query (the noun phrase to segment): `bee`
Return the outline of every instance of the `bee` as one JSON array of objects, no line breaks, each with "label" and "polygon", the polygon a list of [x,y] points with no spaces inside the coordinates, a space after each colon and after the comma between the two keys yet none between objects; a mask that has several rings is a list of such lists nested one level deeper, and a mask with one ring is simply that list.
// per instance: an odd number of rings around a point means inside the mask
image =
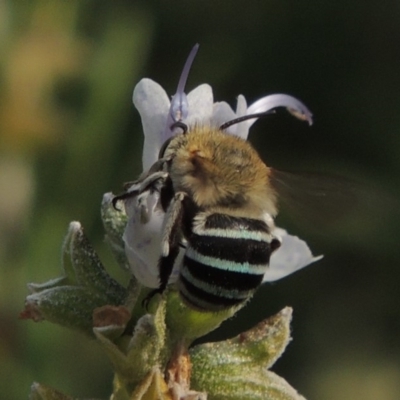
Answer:
[{"label": "bee", "polygon": [[[113,199],[114,208],[118,201],[133,198],[139,203],[149,195],[156,192],[158,201],[165,214],[161,236],[161,250],[158,262],[158,276],[159,286],[148,295],[147,301],[156,293],[164,293],[176,263],[180,262],[177,287],[184,302],[195,310],[216,312],[241,305],[252,296],[262,282],[269,265],[271,254],[281,246],[281,240],[273,234],[275,217],[278,211],[277,202],[277,193],[271,183],[272,171],[262,160],[250,143],[240,137],[228,133],[227,129],[233,125],[270,114],[272,108],[257,102],[253,105],[253,112],[226,122],[219,127],[197,123],[190,125],[184,123],[188,108],[184,88],[190,66],[197,51],[197,44],[190,54],[183,70],[176,95],[172,99],[163,138],[164,143],[160,150],[158,160],[136,181],[129,184],[127,191]],[[268,98],[278,97],[297,118],[311,122],[311,113],[296,100],[286,95],[273,95]]]},{"label": "bee", "polygon": [[[135,189],[114,198],[114,202],[151,191],[159,191],[162,208],[166,214],[164,223],[159,264],[159,287],[151,294],[164,292],[181,246],[185,247],[183,259],[177,283],[179,292],[184,302],[194,309],[206,311],[219,311],[239,305],[251,297],[261,283],[268,267],[271,254],[280,247],[281,241],[273,236],[274,218],[277,213],[277,195],[270,182],[271,170],[262,160],[250,143],[239,137],[223,132],[227,127],[242,121],[243,117],[225,123],[220,129],[206,126],[197,126],[190,128],[181,122],[175,123],[183,131],[168,140],[161,149],[158,161],[133,185]],[[245,118],[255,118],[254,114]]]}]

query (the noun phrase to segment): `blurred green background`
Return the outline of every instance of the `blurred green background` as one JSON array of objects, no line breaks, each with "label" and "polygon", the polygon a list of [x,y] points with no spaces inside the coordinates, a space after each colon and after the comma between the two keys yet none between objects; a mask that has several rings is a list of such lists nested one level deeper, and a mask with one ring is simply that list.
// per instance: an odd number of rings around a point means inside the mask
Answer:
[{"label": "blurred green background", "polygon": [[268,164],[284,170],[308,170],[331,173],[364,181],[365,188],[360,194],[368,205],[341,223],[316,229],[295,221],[283,212],[281,224],[308,241],[316,254],[325,253],[324,260],[280,282],[262,288],[245,310],[212,336],[216,339],[236,334],[287,305],[294,307],[293,342],[274,368],[308,399],[328,400],[381,399],[400,399],[400,318],[399,217],[395,200],[398,195],[400,162],[400,2],[396,1],[309,1],[149,1],[15,1],[0,1],[0,393],[1,399],[26,399],[33,380],[45,383],[74,396],[106,398],[111,389],[112,373],[107,359],[90,340],[45,322],[39,324],[17,320],[27,294],[26,283],[46,281],[60,273],[60,249],[69,221],[79,219],[110,272],[124,283],[127,279],[115,265],[104,242],[99,207],[104,191],[120,192],[122,183],[136,177],[140,172],[142,139],[140,120],[130,101],[133,87],[143,76],[154,78],[172,95],[188,52],[197,41],[201,46],[188,81],[188,90],[204,82],[212,84],[215,100],[225,100],[234,105],[237,94],[244,94],[250,103],[265,94],[278,92],[289,93],[303,100],[315,114],[315,124],[311,129],[283,113],[259,122],[252,131],[251,139]]}]

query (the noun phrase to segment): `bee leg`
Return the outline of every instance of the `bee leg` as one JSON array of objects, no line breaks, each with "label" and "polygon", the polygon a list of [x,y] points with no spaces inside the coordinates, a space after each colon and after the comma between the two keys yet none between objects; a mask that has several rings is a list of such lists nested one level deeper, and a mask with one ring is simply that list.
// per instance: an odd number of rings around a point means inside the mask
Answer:
[{"label": "bee leg", "polygon": [[167,212],[169,206],[174,197],[174,191],[171,178],[169,176],[165,181],[163,186],[161,187],[160,194],[160,203],[162,208],[164,212]]},{"label": "bee leg", "polygon": [[162,257],[167,257],[170,252],[171,247],[179,247],[179,243],[182,241],[180,236],[181,232],[179,228],[182,219],[183,209],[183,201],[186,195],[186,194],[182,192],[177,192],[174,196],[167,211],[163,228],[163,234],[161,243],[161,247]]},{"label": "bee leg", "polygon": [[161,191],[163,187],[164,183],[168,177],[168,173],[163,171],[165,164],[171,161],[172,156],[161,158],[154,163],[147,172],[143,173],[136,181],[129,182],[124,184],[125,192],[121,194],[114,197],[112,201],[113,206],[117,211],[121,211],[117,206],[117,202],[121,200],[125,200],[129,198],[134,197],[143,192],[147,190],[154,191]]},{"label": "bee leg", "polygon": [[148,171],[143,172],[139,178],[133,181],[126,182],[123,186],[126,191],[126,192],[130,192],[133,190],[137,190],[144,181],[155,173],[160,172],[162,171],[164,166],[166,162],[170,161],[171,157],[167,158],[163,158],[158,160],[152,165]]},{"label": "bee leg", "polygon": [[137,196],[139,193],[139,191],[137,190],[129,190],[131,191],[126,191],[126,192],[119,195],[114,196],[114,197],[111,202],[115,210],[119,211],[123,211],[118,207],[117,206],[117,202],[121,200],[125,200],[129,198]]},{"label": "bee leg", "polygon": [[183,200],[186,195],[181,192],[175,194],[168,208],[163,229],[163,235],[161,244],[162,248],[162,252],[158,264],[160,284],[158,288],[151,291],[143,301],[143,305],[147,310],[147,305],[154,295],[161,294],[165,291],[177,257],[178,256],[182,239],[180,227],[183,213]]},{"label": "bee leg", "polygon": [[150,168],[146,174],[146,176],[150,175],[156,172],[162,171],[166,163],[170,162],[172,158],[172,156],[168,156],[170,157],[164,157],[157,160]]},{"label": "bee leg", "polygon": [[140,194],[147,191],[151,192],[156,191],[161,191],[162,188],[165,181],[168,177],[168,173],[160,171],[147,176],[143,181],[137,181],[132,184],[131,188],[126,191],[126,192],[121,194],[114,197],[112,201],[113,206],[117,211],[121,211],[117,206],[117,202],[121,200],[125,200],[130,198],[135,197]]},{"label": "bee leg", "polygon": [[174,264],[179,253],[182,236],[181,229],[180,229],[183,213],[183,200],[186,195],[182,192],[177,192],[174,196],[169,207],[168,208],[163,229],[163,234],[161,244],[161,256],[159,262],[159,273],[160,285],[158,289],[161,293],[165,290],[172,272]]},{"label": "bee leg", "polygon": [[168,176],[167,172],[160,171],[152,174],[146,177],[140,184],[138,189],[140,193],[147,190],[159,190],[164,182]]}]

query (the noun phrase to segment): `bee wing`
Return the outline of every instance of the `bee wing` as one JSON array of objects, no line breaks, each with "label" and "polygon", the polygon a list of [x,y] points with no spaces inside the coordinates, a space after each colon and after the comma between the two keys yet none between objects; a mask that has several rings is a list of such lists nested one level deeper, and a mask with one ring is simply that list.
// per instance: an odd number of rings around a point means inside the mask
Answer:
[{"label": "bee wing", "polygon": [[329,225],[352,213],[356,209],[360,206],[361,200],[365,201],[368,194],[367,190],[362,190],[361,186],[355,182],[339,177],[314,173],[299,173],[285,172],[272,169],[270,176],[271,184],[278,193],[279,203],[283,206],[287,207],[296,218],[316,226],[324,226]]},{"label": "bee wing", "polygon": [[[318,236],[329,234],[341,235],[347,241],[350,237],[353,242],[365,241],[367,247],[371,247],[371,238],[375,238],[378,231],[387,229],[387,223],[398,217],[398,212],[400,208],[398,199],[375,185],[367,185],[340,177],[313,173],[296,173],[279,171],[272,169],[270,177],[271,183],[278,195],[279,202],[282,208],[286,207],[295,220],[310,228],[318,229]],[[264,277],[264,281],[271,281],[279,279],[296,271],[318,260],[323,256],[313,256],[307,244],[296,236],[292,236],[278,228],[271,233],[281,240],[281,247],[271,254],[270,267]]]},{"label": "bee wing", "polygon": [[[357,190],[357,184],[338,177],[310,173],[302,174],[279,171],[272,168],[270,177],[272,185],[279,195],[279,201],[283,206],[287,206],[298,220],[306,221],[308,225],[323,226],[335,222],[356,207],[358,203]],[[275,281],[299,270],[308,265],[321,259],[322,255],[314,256],[306,242],[295,236],[288,234],[284,229],[276,228],[270,233],[281,241],[281,246],[271,255],[269,267],[264,276],[263,281]]]}]

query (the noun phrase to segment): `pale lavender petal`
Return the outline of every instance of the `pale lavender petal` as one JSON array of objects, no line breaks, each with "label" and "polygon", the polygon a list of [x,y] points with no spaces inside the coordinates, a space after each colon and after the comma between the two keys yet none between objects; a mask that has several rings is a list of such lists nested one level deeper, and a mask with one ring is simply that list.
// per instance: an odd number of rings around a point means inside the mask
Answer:
[{"label": "pale lavender petal", "polygon": [[171,104],[166,124],[163,131],[162,138],[162,144],[174,134],[173,130],[171,130],[171,126],[174,122],[181,121],[187,118],[189,110],[188,100],[185,92],[184,91],[189,72],[192,65],[194,59],[197,53],[199,46],[197,43],[192,49],[186,61],[179,80],[176,93],[171,100]]},{"label": "pale lavender petal", "polygon": [[212,116],[210,122],[211,126],[218,128],[223,124],[228,121],[232,120],[236,118],[236,114],[235,113],[227,102],[218,102],[213,104]]},{"label": "pale lavender petal", "polygon": [[125,244],[125,250],[132,272],[139,282],[145,286],[151,288],[157,288],[159,285],[157,264],[160,254],[160,247],[162,232],[162,225],[165,214],[160,210],[155,210],[154,199],[149,198],[147,206],[149,211],[148,220],[146,224],[141,223],[142,218],[141,213],[143,210],[137,207],[137,198],[132,198],[126,201],[125,206],[126,211],[129,218],[123,237]]},{"label": "pale lavender petal", "polygon": [[[159,193],[155,192],[144,198],[147,200],[147,207],[138,206],[137,197],[130,198],[125,203],[125,208],[129,219],[124,232],[123,238],[125,245],[125,252],[131,268],[132,273],[141,284],[149,288],[155,288],[159,287],[159,278],[158,263],[161,253],[161,244],[163,225],[165,214],[159,206]],[[183,257],[183,251],[181,251],[176,262],[175,267],[169,281],[171,283],[177,281],[179,268]],[[142,214],[144,211],[146,214],[144,218]],[[148,222],[143,223],[144,219]]]},{"label": "pale lavender petal", "polygon": [[143,163],[143,169],[146,170],[158,159],[159,152],[163,142],[161,136],[165,126],[170,105],[168,96],[162,87],[157,83],[149,79],[144,78],[136,85],[133,94],[133,103],[139,112],[141,117],[144,135],[144,143],[142,159]]},{"label": "pale lavender petal", "polygon": [[211,86],[207,84],[202,84],[197,87],[190,92],[187,96],[188,103],[189,107],[189,112],[187,117],[184,121],[188,126],[192,126],[197,124],[202,125],[209,124],[212,116],[213,108],[213,94]]},{"label": "pale lavender petal", "polygon": [[[284,107],[293,115],[297,118],[306,121],[311,125],[312,123],[312,114],[304,104],[297,99],[291,96],[284,94],[275,94],[267,96],[260,99],[251,105],[247,110],[246,115],[256,114],[262,112],[267,112],[276,108],[280,107]],[[256,117],[254,120],[248,120],[247,123],[249,128],[257,119]]]},{"label": "pale lavender petal", "polygon": [[[248,136],[249,129],[249,125],[245,121],[231,126],[226,129],[227,132],[233,134],[246,140]],[[243,95],[239,95],[237,101],[236,114],[236,118],[242,117],[243,116],[247,114],[247,103],[245,98]],[[229,121],[224,121],[227,122]]]},{"label": "pale lavender petal", "polygon": [[313,256],[306,242],[300,239],[296,236],[289,235],[285,230],[276,227],[271,233],[282,241],[281,247],[278,249],[271,255],[269,267],[264,275],[263,282],[273,281],[278,280],[287,276],[316,261],[320,260],[324,256]]}]

